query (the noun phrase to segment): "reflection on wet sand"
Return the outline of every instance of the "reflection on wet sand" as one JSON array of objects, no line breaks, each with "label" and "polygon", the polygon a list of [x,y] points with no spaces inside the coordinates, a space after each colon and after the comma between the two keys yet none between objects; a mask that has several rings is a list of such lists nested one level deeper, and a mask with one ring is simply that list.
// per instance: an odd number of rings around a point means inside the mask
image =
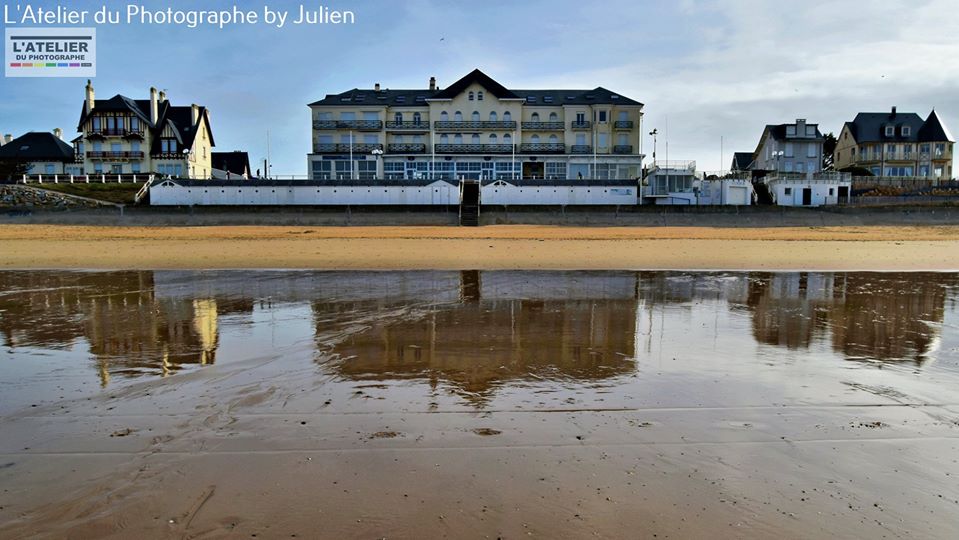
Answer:
[{"label": "reflection on wet sand", "polygon": [[[351,337],[334,349],[340,360],[335,364],[337,375],[358,381],[425,380],[434,389],[444,382],[474,406],[482,406],[499,386],[533,380],[574,380],[579,384],[611,378],[633,370],[636,302],[632,297],[589,300],[536,299],[504,299],[501,292],[489,286],[484,290],[482,275],[478,272],[462,272],[463,302],[454,305],[425,311],[421,315],[396,322],[375,323],[369,330]],[[572,280],[571,275],[538,275],[545,281]],[[579,276],[580,281],[604,278]],[[324,306],[314,304],[314,311],[324,311]]]},{"label": "reflection on wet sand", "polygon": [[6,347],[14,350],[18,348],[66,348],[79,341],[86,341],[104,387],[109,383],[111,375],[136,376],[152,373],[164,376],[176,371],[186,364],[209,364],[214,362],[219,336],[216,317],[223,312],[250,309],[252,301],[219,306],[214,299],[198,299],[187,302],[162,300],[155,296],[153,284],[154,272],[108,272],[104,273],[50,272],[0,272],[0,334]]},{"label": "reflection on wet sand", "polygon": [[[248,323],[256,310],[281,315],[288,305],[309,305],[317,340],[325,327],[361,313],[374,314],[364,322],[369,327],[336,346],[336,375],[356,380],[421,379],[436,385],[444,382],[477,405],[502,385],[535,379],[599,381],[635,370],[637,324],[641,313],[657,306],[687,306],[711,302],[715,310],[746,311],[751,321],[752,337],[757,343],[802,350],[817,342],[828,343],[836,353],[850,359],[924,362],[937,342],[948,301],[955,298],[959,275],[939,273],[807,273],[559,272],[223,272],[158,271],[96,272],[32,272],[0,272],[0,339],[15,359],[19,350],[86,348],[104,386],[115,376],[167,375],[189,365],[213,364],[224,336],[222,317],[233,314]],[[392,317],[377,317],[375,313],[384,309],[400,310]],[[670,325],[689,324],[674,312]]]},{"label": "reflection on wet sand", "polygon": [[959,284],[959,278],[954,274],[931,273],[891,274],[863,273],[825,274],[820,273],[751,273],[749,277],[749,291],[746,304],[752,313],[753,334],[757,342],[791,348],[807,348],[815,339],[828,339],[836,352],[850,359],[924,362],[938,337],[949,292]]}]

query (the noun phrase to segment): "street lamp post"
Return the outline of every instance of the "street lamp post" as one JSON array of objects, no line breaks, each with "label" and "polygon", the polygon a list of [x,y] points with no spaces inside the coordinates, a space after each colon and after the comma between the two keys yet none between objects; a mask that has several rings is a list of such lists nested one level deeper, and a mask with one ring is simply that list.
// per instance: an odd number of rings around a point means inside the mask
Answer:
[{"label": "street lamp post", "polygon": [[653,137],[654,141],[654,149],[652,154],[653,160],[653,164],[655,167],[656,161],[657,138],[658,133],[658,129],[655,128],[648,134]]}]

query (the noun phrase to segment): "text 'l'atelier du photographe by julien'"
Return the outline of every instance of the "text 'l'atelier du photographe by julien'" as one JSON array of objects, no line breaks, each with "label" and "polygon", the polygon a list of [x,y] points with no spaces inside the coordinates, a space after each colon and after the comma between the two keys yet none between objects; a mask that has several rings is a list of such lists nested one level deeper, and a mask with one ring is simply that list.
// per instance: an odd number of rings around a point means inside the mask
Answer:
[{"label": "text 'l'atelier du photographe by julien'", "polygon": [[25,4],[8,4],[3,6],[4,14],[4,24],[9,26],[22,25],[142,24],[147,25],[178,25],[193,28],[208,26],[221,28],[232,25],[253,25],[262,24],[279,28],[289,25],[334,25],[355,24],[356,17],[353,11],[334,10],[322,5],[311,7],[301,4],[292,10],[271,8],[265,4],[261,10],[242,9],[234,5],[231,9],[213,10],[181,10],[168,7],[164,9],[150,9],[138,4],[129,4],[123,9],[109,9],[105,6],[95,11],[70,9],[61,6],[46,8]]}]

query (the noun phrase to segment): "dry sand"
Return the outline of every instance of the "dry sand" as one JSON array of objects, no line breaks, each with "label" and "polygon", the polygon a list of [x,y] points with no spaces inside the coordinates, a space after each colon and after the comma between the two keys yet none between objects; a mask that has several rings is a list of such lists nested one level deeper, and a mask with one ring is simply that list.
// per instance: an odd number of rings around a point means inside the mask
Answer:
[{"label": "dry sand", "polygon": [[225,268],[404,269],[650,269],[885,270],[959,270],[959,226],[801,227],[739,228],[672,227],[650,228],[626,227],[491,226],[476,228],[440,227],[298,227],[274,226],[142,227],[63,226],[55,225],[11,225],[0,228],[0,269],[47,268],[148,269]]}]

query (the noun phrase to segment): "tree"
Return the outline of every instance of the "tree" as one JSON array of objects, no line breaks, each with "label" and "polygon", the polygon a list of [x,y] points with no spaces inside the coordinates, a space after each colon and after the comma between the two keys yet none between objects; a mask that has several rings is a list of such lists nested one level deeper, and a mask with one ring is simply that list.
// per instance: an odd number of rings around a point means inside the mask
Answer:
[{"label": "tree", "polygon": [[826,133],[823,145],[822,170],[826,171],[830,171],[834,170],[834,154],[837,144],[837,137],[831,132],[827,134]]},{"label": "tree", "polygon": [[29,170],[28,164],[22,161],[10,159],[5,160],[0,160],[0,181],[15,180],[28,172]]}]

